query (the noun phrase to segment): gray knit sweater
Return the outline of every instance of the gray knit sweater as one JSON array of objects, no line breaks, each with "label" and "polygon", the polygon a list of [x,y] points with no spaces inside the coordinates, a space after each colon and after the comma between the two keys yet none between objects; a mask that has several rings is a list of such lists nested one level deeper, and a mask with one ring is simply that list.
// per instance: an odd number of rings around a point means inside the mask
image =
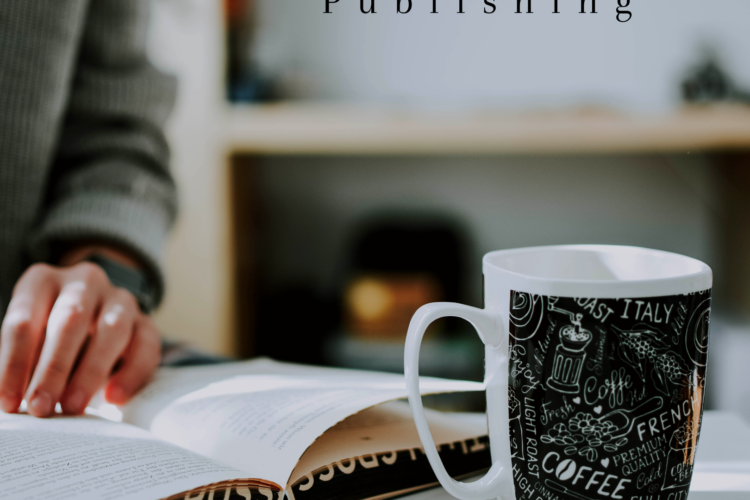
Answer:
[{"label": "gray knit sweater", "polygon": [[157,300],[162,296],[163,282],[157,259],[165,236],[175,216],[176,200],[174,184],[167,169],[168,149],[161,128],[174,102],[175,80],[156,71],[146,59],[145,44],[149,0],[0,0],[0,320],[3,316],[15,282],[31,263],[53,259],[55,250],[77,241],[93,240],[113,243],[131,250],[146,264],[155,283]]}]

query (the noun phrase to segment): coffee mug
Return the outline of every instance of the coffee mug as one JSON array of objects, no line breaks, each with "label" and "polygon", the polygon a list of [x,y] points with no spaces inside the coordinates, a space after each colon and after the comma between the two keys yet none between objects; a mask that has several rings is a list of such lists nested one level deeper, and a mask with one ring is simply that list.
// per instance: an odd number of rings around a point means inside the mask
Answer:
[{"label": "coffee mug", "polygon": [[[569,499],[573,500],[632,499],[687,500],[703,410],[712,273],[709,267],[698,260],[672,253],[633,247],[590,245],[572,245],[506,250],[487,254],[483,260],[485,310],[447,302],[423,305],[411,319],[406,342],[405,370],[409,399],[421,441],[438,480],[450,494],[464,500],[506,500]],[[426,421],[419,392],[418,363],[421,339],[430,323],[448,315],[471,322],[485,345],[485,379],[492,466],[482,479],[467,483],[451,479],[441,462]]]}]

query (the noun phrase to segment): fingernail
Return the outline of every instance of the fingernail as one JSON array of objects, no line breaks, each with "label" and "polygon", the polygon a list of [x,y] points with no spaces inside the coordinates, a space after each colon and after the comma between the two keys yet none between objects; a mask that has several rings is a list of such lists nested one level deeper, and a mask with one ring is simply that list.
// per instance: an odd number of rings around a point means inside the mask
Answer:
[{"label": "fingernail", "polygon": [[108,399],[109,399],[111,403],[119,404],[123,402],[127,399],[127,395],[125,391],[120,387],[116,386],[111,388],[108,395],[109,395]]},{"label": "fingernail", "polygon": [[30,408],[33,414],[37,416],[47,416],[51,414],[53,409],[53,404],[50,395],[44,392],[40,392],[35,395],[30,404]]},{"label": "fingernail", "polygon": [[70,413],[78,414],[82,412],[85,408],[85,394],[81,391],[74,391],[66,400],[65,409]]}]

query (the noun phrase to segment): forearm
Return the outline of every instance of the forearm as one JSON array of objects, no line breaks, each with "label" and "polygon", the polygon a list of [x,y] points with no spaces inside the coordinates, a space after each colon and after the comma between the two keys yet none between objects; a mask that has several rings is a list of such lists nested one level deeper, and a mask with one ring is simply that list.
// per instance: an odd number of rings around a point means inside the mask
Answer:
[{"label": "forearm", "polygon": [[30,261],[57,264],[70,264],[86,259],[93,251],[116,262],[140,269],[148,279],[154,307],[159,303],[165,286],[159,259],[165,238],[175,218],[177,199],[175,185],[168,169],[169,151],[163,128],[176,94],[176,80],[157,71],[148,61],[143,35],[150,7],[148,0],[100,0],[89,4],[86,29],[80,44],[80,53],[68,100],[44,205],[37,225],[27,241]]}]

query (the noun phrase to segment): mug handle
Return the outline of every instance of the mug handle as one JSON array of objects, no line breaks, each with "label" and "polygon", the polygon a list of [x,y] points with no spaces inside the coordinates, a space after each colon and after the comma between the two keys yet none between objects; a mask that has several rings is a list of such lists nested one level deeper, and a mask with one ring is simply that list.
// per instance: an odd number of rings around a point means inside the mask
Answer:
[{"label": "mug handle", "polygon": [[[494,458],[492,466],[485,476],[475,482],[467,483],[454,480],[447,472],[441,460],[427,423],[423,408],[419,386],[418,366],[420,347],[426,328],[435,320],[445,317],[457,317],[465,320],[472,324],[485,345],[496,348],[500,347],[503,341],[501,316],[491,309],[485,310],[454,303],[433,303],[422,306],[413,316],[408,329],[405,351],[405,374],[409,401],[420,438],[426,455],[441,485],[452,495],[463,500],[487,500],[491,498],[500,498],[500,491],[506,480],[512,482],[510,450],[501,449],[498,454],[493,453]],[[507,362],[499,365],[507,368]],[[502,394],[508,394],[506,389]],[[507,361],[507,353],[504,357]]]}]

